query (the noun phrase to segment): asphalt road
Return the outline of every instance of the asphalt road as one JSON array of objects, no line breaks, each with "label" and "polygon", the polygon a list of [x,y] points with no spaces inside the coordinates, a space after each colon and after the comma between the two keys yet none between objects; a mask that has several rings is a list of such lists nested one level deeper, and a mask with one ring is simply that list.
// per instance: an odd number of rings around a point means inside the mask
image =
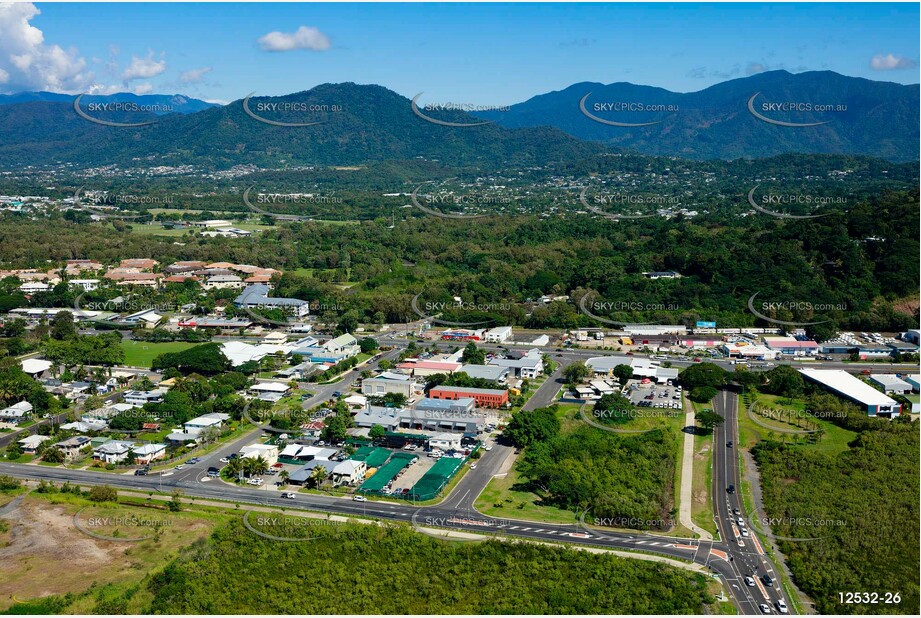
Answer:
[{"label": "asphalt road", "polygon": [[[730,566],[734,576],[726,581],[737,606],[741,607],[744,613],[761,614],[760,604],[769,605],[772,613],[779,613],[776,601],[785,600],[789,612],[793,611],[789,599],[785,599],[777,572],[764,550],[763,539],[759,539],[753,527],[746,521],[747,516],[741,500],[741,489],[737,451],[738,437],[738,398],[735,392],[722,390],[714,400],[714,410],[725,418],[725,424],[714,429],[713,442],[713,475],[712,496],[720,537],[731,558]],[[737,522],[740,516],[749,532],[749,537],[744,537]],[[760,578],[767,573],[774,585],[768,588]],[[747,575],[754,580],[755,586],[746,585],[744,579]],[[736,489],[731,495],[727,489],[731,485]],[[727,446],[731,440],[733,447]]]}]

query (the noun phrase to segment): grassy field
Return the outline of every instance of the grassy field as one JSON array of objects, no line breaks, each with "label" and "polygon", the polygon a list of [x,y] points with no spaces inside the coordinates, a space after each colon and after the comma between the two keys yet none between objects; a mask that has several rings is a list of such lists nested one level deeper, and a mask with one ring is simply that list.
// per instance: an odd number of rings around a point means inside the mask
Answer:
[{"label": "grassy field", "polygon": [[[187,233],[198,235],[198,229],[187,228],[165,229],[162,223],[156,222],[149,224],[134,223],[130,232],[141,235],[151,235],[175,237],[182,236]],[[243,230],[256,231],[261,231],[275,228],[273,226],[269,226],[247,222],[243,223],[238,223],[234,222],[232,226]]]},{"label": "grassy field", "polygon": [[[847,450],[848,444],[856,437],[857,433],[841,428],[826,420],[810,417],[824,432],[816,443],[809,443],[807,434],[785,434],[780,431],[772,431],[756,423],[749,416],[746,406],[740,398],[738,415],[740,439],[742,447],[750,448],[756,444],[759,439],[774,439],[797,444],[801,447],[829,454],[836,454]],[[792,404],[786,405],[781,403],[781,398],[773,395],[758,394],[757,401],[765,406],[776,410],[783,409],[802,411],[805,407],[805,402],[794,400]],[[758,416],[758,420],[764,425],[777,429],[802,431],[801,429],[782,420]]]},{"label": "grassy field", "polygon": [[125,364],[131,366],[149,368],[154,358],[164,353],[177,352],[190,348],[199,344],[184,342],[164,342],[160,343],[142,342],[131,340],[123,340],[121,345],[125,352]]}]

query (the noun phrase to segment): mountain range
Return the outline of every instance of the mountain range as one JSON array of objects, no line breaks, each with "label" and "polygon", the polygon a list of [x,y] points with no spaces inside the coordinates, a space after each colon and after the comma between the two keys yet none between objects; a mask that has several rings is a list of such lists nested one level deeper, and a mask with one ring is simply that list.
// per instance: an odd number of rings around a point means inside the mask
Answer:
[{"label": "mountain range", "polygon": [[[919,86],[852,78],[828,71],[793,74],[786,71],[772,71],[720,83],[694,93],[676,93],[664,89],[621,82],[608,85],[588,82],[575,84],[565,89],[536,96],[505,111],[475,112],[477,116],[507,127],[556,126],[571,135],[649,154],[701,159],[759,158],[791,152],[867,155],[895,161],[917,161],[919,157]],[[749,110],[748,102],[755,94],[754,111],[766,118],[783,122],[825,124],[803,127],[782,126],[761,120]],[[612,126],[589,118],[578,105],[585,95],[586,112],[603,120],[634,124],[657,122],[645,127]],[[638,110],[637,104],[666,111],[626,111],[631,108],[621,105],[622,111],[610,111],[613,104],[627,104]],[[814,111],[817,105],[830,105],[837,111]],[[785,110],[776,104],[792,104],[796,105]],[[802,109],[811,104],[813,111]]]},{"label": "mountain range", "polygon": [[[217,105],[180,94],[167,95],[163,94],[138,95],[126,92],[107,95],[84,95],[81,100],[81,104],[122,103],[132,103],[144,108],[151,109],[151,113],[158,115],[173,113],[187,114],[197,112]],[[77,95],[38,91],[29,91],[5,95],[0,93],[0,105],[9,105],[19,103],[40,101],[49,102],[66,102],[72,104]]]},{"label": "mountain range", "polygon": [[[73,95],[26,93],[0,96],[0,163],[5,167],[67,163],[83,166],[144,161],[159,165],[196,164],[221,168],[243,163],[280,167],[297,164],[350,165],[382,160],[426,159],[454,166],[540,165],[575,161],[606,152],[633,152],[697,159],[759,158],[788,153],[868,155],[894,161],[917,161],[919,137],[919,87],[847,77],[830,72],[793,73],[774,71],[718,84],[698,92],[685,94],[627,83],[582,83],[511,106],[508,110],[475,113],[412,107],[409,99],[378,85],[328,84],[278,97],[253,97],[219,106],[181,95],[116,95],[82,99],[83,118],[74,111]],[[132,110],[99,109],[106,102],[133,102],[139,105],[171,105],[170,113],[160,115]],[[777,106],[788,102],[832,105],[839,112],[791,111]],[[609,111],[613,103],[650,106],[659,111]],[[657,124],[637,127],[611,126],[608,122]],[[825,123],[814,126],[783,126],[772,123]],[[136,126],[107,126],[106,122]]]}]

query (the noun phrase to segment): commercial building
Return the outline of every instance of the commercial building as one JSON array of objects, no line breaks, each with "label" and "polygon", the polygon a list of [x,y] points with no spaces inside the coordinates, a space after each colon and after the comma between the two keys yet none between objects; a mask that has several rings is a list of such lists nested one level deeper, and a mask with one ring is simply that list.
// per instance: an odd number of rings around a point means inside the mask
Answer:
[{"label": "commercial building", "polygon": [[767,347],[772,350],[781,354],[795,356],[815,355],[819,350],[820,346],[817,342],[810,340],[801,340],[793,337],[773,336],[764,336],[762,339]]},{"label": "commercial building", "polygon": [[379,397],[391,393],[402,395],[408,399],[414,394],[417,384],[411,380],[409,375],[386,372],[376,377],[366,378],[362,381],[361,390],[362,394],[370,396],[375,396]]},{"label": "commercial building", "polygon": [[444,399],[455,400],[465,398],[473,398],[480,407],[498,408],[508,403],[508,391],[503,389],[485,389],[464,387],[444,386],[439,386],[432,388],[429,392],[429,398],[436,399]]},{"label": "commercial building", "polygon": [[912,392],[912,386],[908,382],[903,380],[894,374],[874,374],[869,377],[870,381],[878,385],[883,389],[885,393],[890,393],[904,394]]},{"label": "commercial building", "polygon": [[461,407],[451,406],[438,407],[427,405],[420,408],[418,404],[414,409],[402,408],[391,408],[369,405],[354,416],[355,427],[368,428],[379,425],[389,432],[399,432],[405,430],[436,432],[456,432],[476,434],[481,431],[485,425],[485,416],[474,414],[472,406],[474,402],[471,398],[468,403],[463,401],[450,403],[462,403]]},{"label": "commercial building", "polygon": [[533,379],[542,373],[543,369],[543,361],[542,356],[539,350],[532,349],[519,358],[494,358],[489,361],[489,365],[506,368],[511,376],[524,379]]},{"label": "commercial building", "polygon": [[505,384],[510,371],[510,367],[491,364],[487,365],[479,365],[465,364],[459,368],[458,372],[467,374],[469,377],[486,380],[498,384]]},{"label": "commercial building", "polygon": [[820,385],[839,396],[855,403],[860,406],[871,416],[894,416],[899,414],[902,406],[897,402],[856,377],[842,370],[826,370],[806,368],[799,370],[804,378]]},{"label": "commercial building", "polygon": [[486,342],[497,343],[503,343],[510,340],[512,337],[512,326],[502,326],[489,329],[484,334],[484,338]]},{"label": "commercial building", "polygon": [[590,358],[585,361],[586,366],[590,368],[596,376],[607,377],[613,376],[613,369],[620,365],[626,365],[632,369],[634,378],[648,378],[662,384],[672,380],[676,380],[679,372],[678,368],[669,368],[663,367],[654,361],[645,358],[625,356],[603,356]]},{"label": "commercial building", "polygon": [[428,376],[440,373],[450,374],[460,369],[462,363],[452,362],[430,361],[415,359],[409,359],[397,365],[397,369],[408,373],[411,375],[421,377]]},{"label": "commercial building", "polygon": [[257,443],[242,448],[240,452],[240,457],[244,459],[249,458],[254,458],[263,457],[270,466],[275,464],[278,461],[279,453],[278,447],[274,445]]},{"label": "commercial building", "polygon": [[253,284],[246,287],[234,301],[235,307],[254,309],[279,309],[292,312],[294,316],[300,318],[309,314],[309,303],[303,300],[290,298],[274,298],[269,296],[270,287],[266,284]]}]

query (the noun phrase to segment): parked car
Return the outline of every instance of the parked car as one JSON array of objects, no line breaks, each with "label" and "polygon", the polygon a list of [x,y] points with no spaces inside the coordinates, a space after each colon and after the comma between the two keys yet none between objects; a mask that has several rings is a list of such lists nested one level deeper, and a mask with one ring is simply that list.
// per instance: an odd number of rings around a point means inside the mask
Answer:
[{"label": "parked car", "polygon": [[259,478],[250,478],[247,482],[247,484],[256,486],[260,486],[264,483],[263,479]]}]

